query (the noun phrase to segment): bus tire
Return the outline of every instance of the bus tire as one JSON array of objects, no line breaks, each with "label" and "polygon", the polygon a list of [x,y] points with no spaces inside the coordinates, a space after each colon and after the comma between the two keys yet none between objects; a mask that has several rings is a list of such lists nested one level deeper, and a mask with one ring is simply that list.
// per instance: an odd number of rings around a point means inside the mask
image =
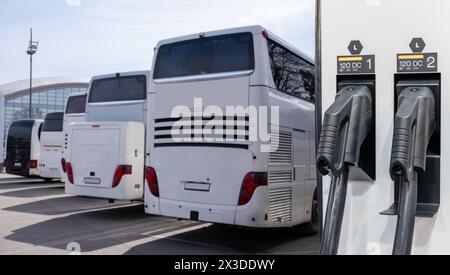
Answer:
[{"label": "bus tire", "polygon": [[318,234],[320,232],[319,215],[320,215],[319,210],[319,204],[317,195],[317,191],[316,189],[313,199],[311,211],[311,221],[307,223],[295,227],[295,231],[303,235],[307,235],[310,236]]}]

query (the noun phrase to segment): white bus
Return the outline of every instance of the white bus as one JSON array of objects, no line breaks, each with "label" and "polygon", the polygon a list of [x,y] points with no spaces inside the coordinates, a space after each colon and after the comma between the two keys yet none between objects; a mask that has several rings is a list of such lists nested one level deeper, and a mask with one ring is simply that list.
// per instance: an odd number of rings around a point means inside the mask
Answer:
[{"label": "white bus", "polygon": [[40,176],[46,179],[61,179],[61,168],[60,161],[64,143],[63,134],[63,124],[64,112],[56,112],[47,114],[44,121],[41,132],[41,151],[39,164]]},{"label": "white bus", "polygon": [[66,165],[67,180],[65,186],[68,194],[90,197],[103,198],[110,200],[143,200],[145,157],[145,126],[147,119],[147,89],[150,76],[150,71],[120,73],[95,77],[91,81],[87,98],[86,115],[86,123],[71,123],[68,128],[68,147],[63,161]]},{"label": "white bus", "polygon": [[3,164],[7,173],[27,177],[40,177],[39,164],[41,149],[40,139],[43,120],[20,120],[18,121],[14,121],[9,128],[7,136],[6,149],[6,157]]},{"label": "white bus", "polygon": [[64,130],[65,131],[71,123],[80,122],[85,122],[86,113],[86,109],[87,93],[83,92],[79,93],[74,93],[72,94],[68,97],[65,109],[63,126]]},{"label": "white bus", "polygon": [[[162,41],[158,43],[153,64],[153,77],[149,95],[149,108],[155,111],[149,117],[146,180],[145,205],[146,213],[193,220],[258,228],[279,227],[295,227],[311,233],[318,232],[318,214],[316,193],[315,142],[314,65],[313,60],[276,36],[259,26],[248,27],[196,34]],[[267,122],[265,127],[275,128],[270,133],[268,143],[274,149],[271,153],[261,149],[263,145],[262,139],[249,140],[251,118],[247,115],[228,115],[218,116],[207,111],[212,105],[224,109],[229,106],[279,107],[279,122]],[[217,138],[212,141],[188,133],[176,136],[173,126],[180,123],[193,132],[204,129],[206,124],[214,118]],[[194,114],[187,117],[173,114],[174,108],[184,106]],[[195,106],[200,99],[204,106]],[[220,142],[222,135],[227,138]]]},{"label": "white bus", "polygon": [[85,115],[87,97],[87,93],[83,92],[78,93],[74,93],[69,96],[66,103],[64,115],[63,128],[63,136],[64,140],[63,141],[64,145],[62,153],[61,162],[61,177],[63,182],[67,182],[66,165],[66,157],[65,153],[68,148],[68,131],[67,133],[68,128],[71,123],[81,122],[85,122],[86,113]]}]

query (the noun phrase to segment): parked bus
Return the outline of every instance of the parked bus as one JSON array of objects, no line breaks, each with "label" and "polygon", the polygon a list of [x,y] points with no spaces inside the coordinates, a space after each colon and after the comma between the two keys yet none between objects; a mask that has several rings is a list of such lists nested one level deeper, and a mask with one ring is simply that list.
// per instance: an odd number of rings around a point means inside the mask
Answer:
[{"label": "parked bus", "polygon": [[63,148],[61,160],[61,177],[63,182],[67,182],[66,169],[66,163],[65,159],[67,159],[65,153],[68,148],[68,131],[67,133],[68,128],[71,123],[81,122],[85,122],[85,118],[86,114],[85,114],[87,98],[87,93],[83,92],[78,93],[74,93],[69,96],[66,103],[64,115],[63,128]]},{"label": "parked bus", "polygon": [[41,132],[41,151],[39,164],[40,174],[41,177],[47,179],[61,179],[61,167],[60,162],[64,143],[63,134],[63,126],[64,112],[56,112],[47,114],[44,121]]},{"label": "parked bus", "polygon": [[143,200],[145,157],[145,126],[147,119],[147,89],[150,76],[150,71],[122,73],[95,77],[91,81],[87,98],[86,115],[86,123],[71,123],[68,127],[68,147],[63,161],[66,165],[67,180],[65,185],[67,194],[91,197],[104,198],[110,200]]},{"label": "parked bus", "polygon": [[[295,227],[309,233],[316,233],[318,229],[318,206],[316,192],[315,151],[315,119],[314,64],[312,59],[260,26],[255,26],[191,35],[162,41],[158,43],[153,63],[153,77],[150,90],[149,108],[155,111],[149,116],[146,179],[145,205],[147,213],[191,220],[260,228],[277,227]],[[212,106],[216,106],[223,110],[228,106],[257,107],[279,107],[279,123],[266,123],[266,128],[271,129],[269,145],[274,150],[262,150],[263,140],[250,140],[249,114],[218,117],[206,110]],[[219,120],[215,125],[217,139],[208,142],[205,135],[186,141],[197,134],[174,134],[175,127],[187,128],[194,133],[205,128],[211,119]],[[188,117],[172,114],[180,106],[190,109],[192,115]],[[199,98],[204,103],[201,109],[195,103]],[[232,137],[220,141],[223,136]]]},{"label": "parked bus", "polygon": [[67,129],[70,124],[76,122],[85,122],[86,113],[86,109],[87,93],[83,92],[79,93],[74,93],[72,94],[68,97],[65,109],[63,129]]},{"label": "parked bus", "polygon": [[43,120],[20,120],[18,121],[14,121],[9,128],[7,136],[6,149],[6,157],[3,164],[6,170],[6,173],[16,175],[27,177],[40,177],[39,162],[41,150],[41,146],[40,142]]}]

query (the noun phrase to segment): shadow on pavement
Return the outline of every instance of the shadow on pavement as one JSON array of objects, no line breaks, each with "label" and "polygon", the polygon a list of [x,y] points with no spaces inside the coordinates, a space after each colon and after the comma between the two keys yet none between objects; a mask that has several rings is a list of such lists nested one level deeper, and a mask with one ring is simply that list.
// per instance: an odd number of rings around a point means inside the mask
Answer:
[{"label": "shadow on pavement", "polygon": [[8,192],[0,194],[0,196],[6,197],[23,198],[33,198],[51,196],[64,195],[65,193],[64,189],[64,185],[58,184],[54,184],[54,186],[50,187],[47,186],[42,188],[38,188],[38,187],[30,189],[17,191]]},{"label": "shadow on pavement", "polygon": [[207,228],[197,230],[152,242],[134,247],[126,253],[132,255],[144,254],[145,255],[194,255],[198,254],[221,255],[265,254],[274,255],[318,255],[320,250],[319,236],[303,236],[290,230],[278,229],[250,229],[230,227],[219,225],[214,225]]},{"label": "shadow on pavement", "polygon": [[10,190],[27,188],[31,188],[43,186],[47,186],[55,184],[60,184],[62,183],[52,182],[48,182],[37,180],[33,181],[0,181],[0,190]]},{"label": "shadow on pavement", "polygon": [[5,238],[8,240],[65,250],[68,244],[72,242],[76,242],[80,244],[82,252],[90,252],[149,237],[143,234],[156,228],[172,227],[180,222],[176,220],[152,216],[149,216],[144,213],[143,206],[140,205],[78,214],[71,215],[66,217],[52,219],[47,221],[26,227],[15,231]]},{"label": "shadow on pavement", "polygon": [[[31,214],[46,215],[52,216],[57,215],[71,214],[72,213],[98,210],[116,206],[125,206],[131,204],[128,202],[118,202],[114,204],[110,204],[107,200],[101,199],[82,197],[68,196],[64,197],[53,198],[37,201],[29,203],[18,205],[3,209],[7,211],[25,213]],[[58,192],[64,193],[64,191],[58,190]]]}]

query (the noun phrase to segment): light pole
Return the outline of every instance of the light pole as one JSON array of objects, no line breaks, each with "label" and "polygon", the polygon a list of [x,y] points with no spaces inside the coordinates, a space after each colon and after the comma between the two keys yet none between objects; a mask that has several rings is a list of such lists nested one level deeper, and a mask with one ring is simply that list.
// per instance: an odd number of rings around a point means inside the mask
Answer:
[{"label": "light pole", "polygon": [[26,53],[30,56],[30,81],[29,100],[29,117],[31,120],[32,116],[32,68],[33,56],[37,51],[39,42],[37,41],[33,41],[33,31],[34,30],[30,29],[30,39],[28,49]]}]

